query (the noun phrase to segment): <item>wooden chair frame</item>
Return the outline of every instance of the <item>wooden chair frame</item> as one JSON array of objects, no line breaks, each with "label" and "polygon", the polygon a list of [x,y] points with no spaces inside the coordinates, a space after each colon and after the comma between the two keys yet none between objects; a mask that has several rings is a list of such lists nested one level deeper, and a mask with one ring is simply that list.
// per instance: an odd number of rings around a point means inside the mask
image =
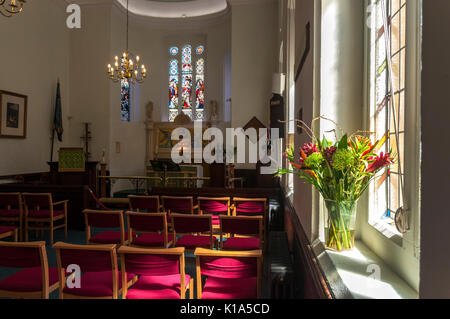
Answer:
[{"label": "wooden chair frame", "polygon": [[[174,240],[168,241],[168,231],[167,214],[165,213],[151,213],[151,217],[158,216],[163,217],[164,215],[162,233],[164,237],[164,246],[158,247],[152,247],[152,249],[155,248],[168,248],[172,245],[173,241]],[[129,211],[124,214],[126,214],[128,230],[128,234],[139,233],[152,233],[150,232],[133,229],[130,224],[130,216],[137,216],[148,217],[149,213],[142,213],[131,211]],[[137,245],[133,244],[133,236],[129,235],[129,239],[128,240],[129,246],[136,247],[145,247]]]},{"label": "wooden chair frame", "polygon": [[[58,268],[59,282],[59,299],[117,299],[122,292],[123,288],[119,289],[119,281],[118,274],[119,270],[118,268],[117,253],[116,251],[117,245],[113,244],[97,245],[79,245],[69,244],[61,242],[57,242],[52,246],[56,251]],[[112,272],[113,294],[112,296],[94,297],[81,296],[65,293],[63,291],[65,287],[67,279],[66,276],[66,269],[62,267],[61,258],[61,249],[83,250],[96,251],[100,251],[109,252],[111,258]],[[136,279],[136,276],[133,280],[126,284],[130,285],[134,283]]]},{"label": "wooden chair frame", "polygon": [[261,295],[262,279],[262,250],[244,251],[224,251],[210,250],[202,248],[197,248],[194,253],[196,260],[196,275],[197,295],[197,299],[201,299],[202,293],[202,283],[200,261],[200,257],[204,257],[243,258],[257,258],[257,298],[259,299]]},{"label": "wooden chair frame", "polygon": [[[12,196],[10,195],[15,195],[18,197],[19,207],[19,217],[0,217],[0,222],[4,221],[7,222],[17,222],[19,227],[19,234],[20,240],[23,240],[23,236],[24,230],[23,223],[24,215],[23,202],[21,193],[0,193],[0,196],[5,195]],[[8,206],[7,209],[11,209],[11,206]]]},{"label": "wooden chair frame", "polygon": [[13,236],[14,242],[18,242],[18,230],[16,227],[15,229],[7,232],[1,233],[0,234],[0,239],[1,239]]},{"label": "wooden chair frame", "polygon": [[121,240],[121,244],[119,245],[124,245],[128,244],[129,241],[132,234],[128,234],[129,237],[127,241],[125,238],[125,231],[124,220],[123,211],[105,211],[86,209],[82,212],[84,213],[85,225],[86,237],[86,241],[87,245],[98,245],[98,243],[92,242],[91,241],[91,227],[88,223],[88,214],[99,214],[119,215],[121,216],[120,221],[120,226]]},{"label": "wooden chair frame", "polygon": [[158,213],[162,212],[163,208],[163,206],[160,201],[160,197],[157,195],[150,196],[136,195],[130,195],[128,196],[129,202],[129,209],[132,211],[136,212],[140,212],[139,209],[136,209],[132,207],[132,201],[130,200],[131,198],[148,199],[157,199],[158,211],[152,212],[146,212],[149,213]]},{"label": "wooden chair frame", "polygon": [[0,247],[6,247],[35,248],[39,250],[40,260],[41,260],[42,280],[43,285],[41,291],[31,292],[22,292],[8,291],[0,290],[0,298],[27,299],[49,299],[50,293],[59,288],[59,282],[57,282],[50,287],[49,280],[49,271],[47,255],[46,250],[46,242],[42,241],[38,242],[0,242]]},{"label": "wooden chair frame", "polygon": [[[52,193],[22,193],[25,210],[25,241],[28,241],[28,231],[33,229],[42,231],[49,230],[50,232],[50,242],[53,246],[54,238],[54,231],[61,228],[64,228],[64,236],[66,240],[68,235],[67,226],[67,210],[68,200],[60,201],[54,203],[52,197]],[[48,196],[50,213],[50,218],[35,218],[29,217],[29,208],[26,202],[26,196]],[[54,207],[63,205],[64,209],[64,215],[54,217]],[[49,223],[49,226],[29,226],[30,221],[32,223]],[[55,227],[54,223],[55,221],[62,220],[60,219],[64,219],[64,223]],[[37,208],[39,212],[39,207],[37,207]]]},{"label": "wooden chair frame", "polygon": [[[194,282],[194,278],[191,278],[188,287],[186,288],[185,273],[185,248],[181,247],[164,249],[148,249],[133,247],[123,246],[119,248],[118,252],[121,257],[122,283],[126,283],[126,269],[125,260],[123,257],[124,254],[133,254],[156,255],[179,255],[180,274],[181,278],[180,285],[181,299],[186,299],[186,289],[189,290],[189,299],[193,299]],[[124,287],[122,294],[122,298],[125,299],[127,295],[129,286],[123,284],[122,286]]]},{"label": "wooden chair frame", "polygon": [[[257,236],[260,241],[260,249],[263,249],[263,238],[264,240],[263,231],[263,216],[219,216],[220,224],[219,233],[220,231],[220,248],[222,251],[223,247],[223,239],[224,235],[222,229],[222,220],[228,219],[229,220],[258,220],[259,222],[259,232],[256,234],[252,234],[256,236]],[[241,235],[243,234],[231,233],[227,233],[228,238],[229,237],[236,237],[233,235]],[[248,235],[244,235],[246,236],[241,236],[244,237],[248,237]]]},{"label": "wooden chair frame", "polygon": [[[194,206],[194,198],[191,196],[160,196],[161,201],[163,209],[166,212],[170,215],[172,212],[166,208],[164,204],[164,200],[167,199],[190,199],[191,205],[191,210],[189,214],[193,215],[195,210],[199,209],[198,208],[198,204]],[[175,214],[180,214],[180,212],[173,212]]]},{"label": "wooden chair frame", "polygon": [[[212,215],[197,215],[177,214],[172,214],[171,217],[172,226],[173,230],[173,246],[175,247],[177,240],[177,235],[175,227],[172,225],[174,225],[173,221],[174,217],[178,217],[196,219],[203,219],[206,217],[210,218],[209,219],[209,224],[210,232],[209,230],[210,242],[210,248],[213,249],[214,247],[213,235],[212,226]],[[180,235],[184,235],[199,234],[198,232],[195,232],[191,233],[180,233]],[[186,249],[187,252],[194,252],[189,249]]]}]

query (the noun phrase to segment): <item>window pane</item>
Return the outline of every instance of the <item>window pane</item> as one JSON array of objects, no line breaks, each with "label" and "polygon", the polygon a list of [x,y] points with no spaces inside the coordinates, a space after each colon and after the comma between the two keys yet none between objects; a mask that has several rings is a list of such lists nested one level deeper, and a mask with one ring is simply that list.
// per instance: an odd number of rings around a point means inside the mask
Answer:
[{"label": "window pane", "polygon": [[203,120],[204,118],[204,105],[205,97],[204,76],[204,72],[205,64],[204,59],[200,58],[197,62],[196,69],[196,119],[199,120]]},{"label": "window pane", "polygon": [[192,52],[192,48],[190,45],[186,45],[182,51],[182,61],[183,65],[182,70],[182,92],[181,101],[182,111],[192,119],[193,118],[192,109]]},{"label": "window pane", "polygon": [[127,79],[123,79],[122,81],[121,79],[121,120],[123,121],[130,122],[131,119],[130,114],[130,87],[129,82]]},{"label": "window pane", "polygon": [[179,77],[179,69],[177,60],[171,60],[169,63],[169,121],[172,123],[178,114],[178,99]]}]

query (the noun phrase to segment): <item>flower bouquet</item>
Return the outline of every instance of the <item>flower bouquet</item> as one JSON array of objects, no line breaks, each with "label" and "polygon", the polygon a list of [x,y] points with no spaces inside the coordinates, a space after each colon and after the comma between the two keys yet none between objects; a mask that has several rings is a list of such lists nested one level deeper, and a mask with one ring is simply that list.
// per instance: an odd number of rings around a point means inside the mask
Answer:
[{"label": "flower bouquet", "polygon": [[285,154],[291,166],[289,169],[280,169],[275,176],[291,173],[297,175],[307,183],[313,185],[323,196],[328,213],[327,223],[325,227],[326,241],[326,247],[339,251],[353,249],[357,202],[377,173],[383,168],[393,163],[394,159],[390,154],[376,153],[385,142],[386,136],[373,144],[369,138],[358,135],[344,135],[340,140],[336,137],[336,142],[331,142],[324,137],[321,141],[312,137],[314,141],[306,144],[299,150],[300,159],[295,161],[295,148],[288,149]]}]

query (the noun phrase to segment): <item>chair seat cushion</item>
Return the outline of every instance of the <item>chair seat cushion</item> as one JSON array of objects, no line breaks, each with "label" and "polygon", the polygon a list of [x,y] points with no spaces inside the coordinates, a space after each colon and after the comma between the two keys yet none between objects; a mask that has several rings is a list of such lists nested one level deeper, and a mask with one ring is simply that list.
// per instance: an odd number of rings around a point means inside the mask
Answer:
[{"label": "chair seat cushion", "polygon": [[[28,216],[28,218],[50,218],[51,214],[51,211],[49,210],[40,210],[38,211],[34,210],[30,210]],[[64,211],[62,210],[53,210],[53,217],[57,217],[62,216],[64,215]]]},{"label": "chair seat cushion", "polygon": [[[98,234],[92,237],[91,237],[90,241],[94,243],[105,244],[121,244],[121,232],[119,231],[106,231]],[[125,240],[128,240],[128,232],[125,232]]]},{"label": "chair seat cushion", "polygon": [[17,228],[13,226],[0,226],[0,234],[2,234],[13,231]]},{"label": "chair seat cushion", "polygon": [[[149,247],[163,247],[164,245],[164,236],[163,234],[151,233],[147,233],[139,236],[135,239],[134,238],[132,244],[135,245]],[[173,239],[173,234],[168,234],[168,242],[171,242]]]},{"label": "chair seat cushion", "polygon": [[[194,249],[198,247],[205,248],[210,248],[210,236],[192,235],[184,235],[178,240],[177,241],[175,246],[178,247],[184,247],[187,249]],[[214,246],[217,241],[216,237],[213,236],[213,244]]]},{"label": "chair seat cushion", "polygon": [[[141,276],[138,280],[133,286],[129,288],[127,295],[127,299],[181,299],[180,284],[180,275],[176,274],[177,275],[161,276]],[[187,289],[190,281],[190,276],[185,274],[185,283]],[[190,289],[194,289],[191,286]]]},{"label": "chair seat cushion", "polygon": [[220,278],[208,277],[205,283],[202,294],[202,299],[257,299],[257,281],[256,277],[239,279]]},{"label": "chair seat cushion", "polygon": [[0,219],[1,217],[6,218],[10,218],[19,217],[20,215],[20,210],[18,209],[0,209]]},{"label": "chair seat cushion", "polygon": [[261,249],[260,246],[260,242],[259,238],[250,238],[234,237],[230,237],[224,242],[223,247],[224,250],[235,250],[239,251],[244,250],[257,250]]},{"label": "chair seat cushion", "polygon": [[212,225],[220,225],[220,221],[219,216],[215,215],[213,215],[212,218]]},{"label": "chair seat cushion", "polygon": [[[42,291],[42,274],[41,267],[31,267],[20,271],[0,281],[0,290],[10,291],[17,292],[35,292]],[[49,267],[49,286],[53,285],[59,281],[58,275],[58,271],[57,267]]]},{"label": "chair seat cushion", "polygon": [[[104,297],[113,296],[113,288],[112,271],[105,271],[103,272],[88,272],[81,275],[80,288],[70,288],[66,286],[63,290],[63,292],[68,294],[73,295],[84,297]],[[118,289],[121,289],[122,285],[122,281],[121,272],[118,272]],[[133,274],[127,274],[127,280],[128,282],[132,280],[134,276]]]}]

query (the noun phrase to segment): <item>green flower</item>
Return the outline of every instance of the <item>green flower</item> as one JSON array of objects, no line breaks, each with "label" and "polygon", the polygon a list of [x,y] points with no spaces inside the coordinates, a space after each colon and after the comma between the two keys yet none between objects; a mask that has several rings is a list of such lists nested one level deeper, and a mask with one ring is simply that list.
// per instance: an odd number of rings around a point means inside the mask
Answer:
[{"label": "green flower", "polygon": [[337,170],[338,170],[342,171],[350,168],[355,165],[355,159],[353,154],[350,150],[344,149],[340,149],[336,151],[336,152],[333,156],[333,167]]},{"label": "green flower", "polygon": [[320,167],[324,160],[324,159],[321,153],[313,153],[307,157],[304,161],[304,165],[305,167],[313,169],[318,168]]}]

